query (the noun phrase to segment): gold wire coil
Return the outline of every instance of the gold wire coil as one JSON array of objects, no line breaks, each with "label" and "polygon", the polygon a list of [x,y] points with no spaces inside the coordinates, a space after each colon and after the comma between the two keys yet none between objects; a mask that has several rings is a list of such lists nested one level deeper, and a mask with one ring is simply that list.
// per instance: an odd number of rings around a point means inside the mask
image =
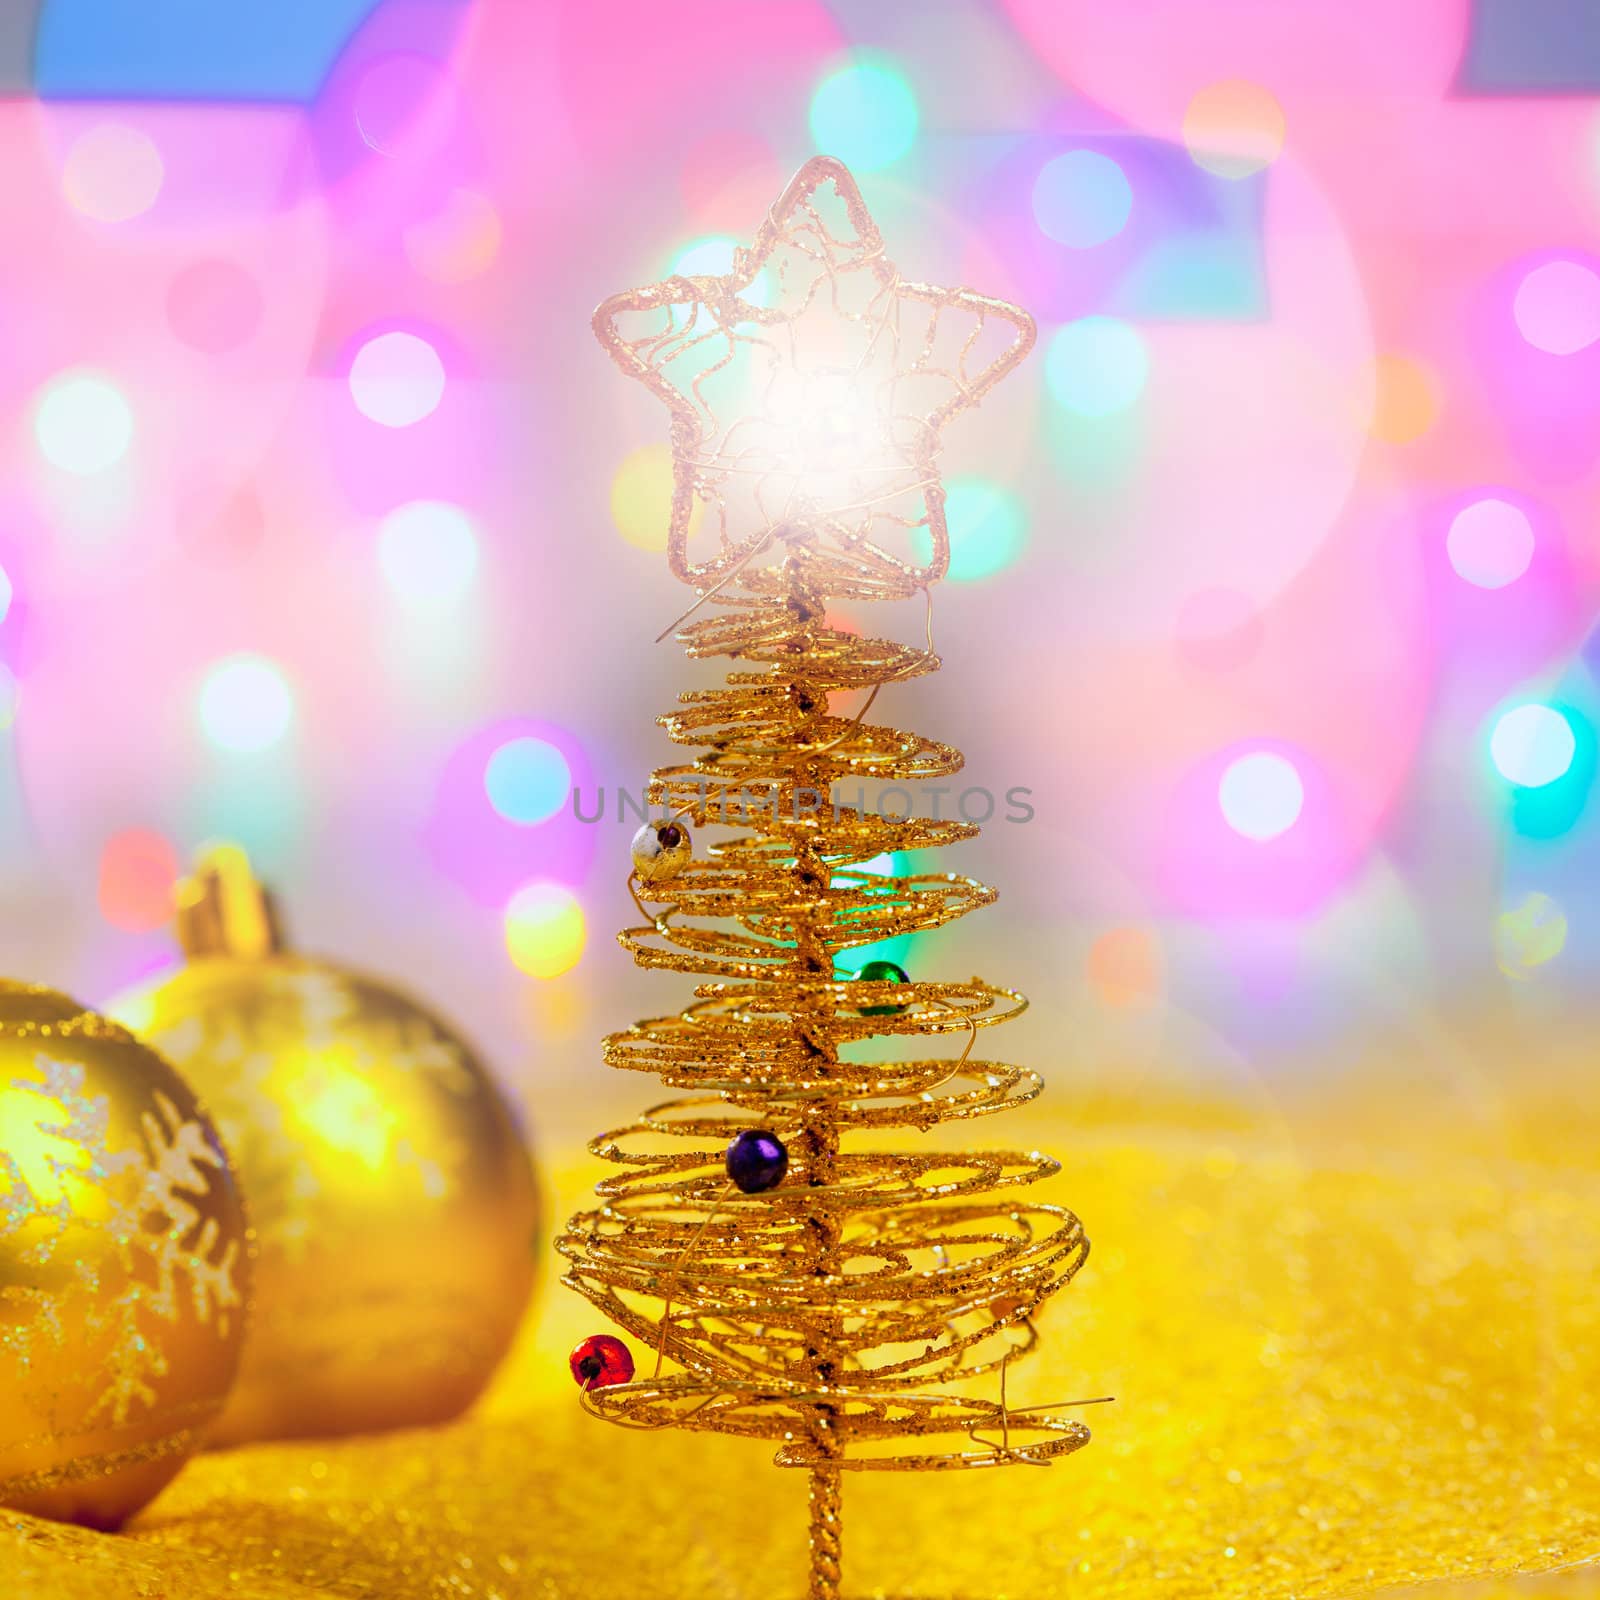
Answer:
[{"label": "gold wire coil", "polygon": [[[759,1438],[784,1437],[773,1458],[777,1466],[813,1469],[824,1464],[847,1471],[946,1470],[1046,1462],[1077,1450],[1090,1441],[1090,1429],[1075,1419],[1006,1413],[997,1402],[966,1396],[932,1397],[826,1387],[735,1391],[713,1384],[677,1377],[586,1391],[586,1404],[601,1419],[638,1427],[680,1426],[704,1431]],[[1006,1429],[1008,1442],[977,1450],[922,1451],[885,1456],[866,1449],[844,1457],[824,1450],[802,1432],[810,1412],[823,1403],[833,1408],[838,1425],[848,1427],[857,1441],[880,1442],[958,1433],[970,1440],[979,1428]]]},{"label": "gold wire coil", "polygon": [[[993,1115],[1033,1099],[1042,1083],[1030,1069],[973,1058],[979,1031],[1018,1016],[1027,1000],[990,982],[849,977],[837,969],[847,953],[938,928],[996,898],[986,885],[949,872],[868,872],[876,857],[952,845],[977,834],[972,823],[869,808],[863,786],[949,777],[962,770],[958,749],[870,717],[882,690],[936,671],[930,587],[949,567],[949,539],[937,459],[943,425],[972,406],[1029,351],[1036,332],[1022,309],[971,292],[906,281],[893,264],[850,176],[832,157],[808,161],[726,275],[681,275],[609,298],[593,327],[613,360],[669,406],[674,474],[667,561],[696,598],[670,627],[692,659],[731,658],[723,687],[688,691],[658,720],[670,739],[696,753],[656,769],[648,799],[697,835],[698,858],[674,874],[627,880],[642,922],[618,935],[639,966],[694,976],[694,999],[676,1015],[643,1021],[604,1041],[608,1065],[653,1073],[682,1094],[590,1143],[616,1170],[558,1240],[572,1288],[657,1353],[653,1376],[580,1392],[585,1408],[622,1427],[682,1426],[772,1440],[778,1464],[809,1470],[813,1600],[836,1600],[840,1576],[840,1473],[1046,1464],[1088,1441],[1085,1425],[1051,1408],[1008,1406],[1007,1371],[1036,1344],[1034,1314],[1082,1268],[1089,1242],[1070,1211],[1011,1198],[1058,1167],[1034,1150],[911,1151],[856,1148],[859,1137]],[[923,597],[926,648],[861,635],[837,624],[829,605]],[[782,1181],[758,1193],[739,1193],[723,1163],[727,1142],[752,1129],[783,1138],[788,1158]],[[932,1392],[953,1381],[998,1379],[998,1398]],[[898,1039],[917,1042],[906,1060],[867,1059]],[[955,1037],[960,1054],[939,1055],[931,1042]]]}]

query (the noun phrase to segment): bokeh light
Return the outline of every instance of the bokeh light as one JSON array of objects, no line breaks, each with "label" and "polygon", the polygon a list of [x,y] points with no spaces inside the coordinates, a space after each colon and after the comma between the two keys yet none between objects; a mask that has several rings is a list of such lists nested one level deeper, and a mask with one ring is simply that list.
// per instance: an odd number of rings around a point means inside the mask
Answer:
[{"label": "bokeh light", "polygon": [[1496,919],[1494,938],[1496,961],[1502,973],[1514,979],[1525,979],[1560,954],[1567,942],[1568,920],[1558,901],[1546,893],[1530,890],[1515,906],[1502,911]]},{"label": "bokeh light", "polygon": [[173,892],[181,870],[178,853],[168,838],[152,830],[132,827],[110,837],[101,852],[97,899],[102,916],[115,928],[134,933],[152,932],[168,923],[174,908]]},{"label": "bokeh light", "polygon": [[810,110],[810,126],[815,146],[820,152],[838,157],[857,172],[871,172],[890,164],[906,153],[915,140],[919,119],[916,97],[904,76],[888,64],[861,61],[843,68],[826,78],[814,94]]},{"label": "bokeh light", "polygon": [[562,753],[547,741],[530,736],[511,739],[494,750],[485,767],[484,788],[491,805],[500,816],[519,825],[537,825],[558,813],[565,806],[572,783],[572,774]]},{"label": "bokeh light", "polygon": [[0,622],[4,621],[9,612],[14,596],[13,586],[10,578],[4,567],[0,565]]},{"label": "bokeh light", "polygon": [[1562,356],[1573,355],[1600,340],[1600,275],[1586,265],[1568,260],[1553,260],[1535,267],[1524,276],[1514,295],[1513,314],[1519,331],[1528,343],[1541,351]]},{"label": "bokeh light", "polygon": [[215,664],[204,678],[199,697],[199,718],[204,735],[217,747],[233,753],[258,753],[271,747],[285,735],[293,718],[293,697],[283,673],[273,662],[256,654],[241,653]]},{"label": "bokeh light", "polygon": [[403,331],[390,331],[365,342],[356,354],[349,371],[349,388],[358,410],[371,420],[392,428],[408,427],[433,413],[441,402],[447,377],[438,351],[422,337]]},{"label": "bokeh light", "polygon": [[1032,209],[1039,227],[1048,237],[1074,248],[1088,248],[1102,244],[1122,231],[1128,220],[1133,204],[1133,190],[1120,164],[1098,151],[1078,149],[1055,156],[1042,167],[1032,191]]},{"label": "bokeh light", "polygon": [[98,222],[115,223],[126,221],[151,209],[161,190],[166,171],[159,151],[147,133],[118,122],[102,122],[83,130],[68,148],[62,170],[62,186],[65,197],[77,212]]},{"label": "bokeh light", "polygon": [[1374,437],[1391,444],[1408,444],[1423,436],[1432,426],[1438,416],[1439,402],[1435,379],[1427,367],[1415,359],[1387,352],[1374,360],[1372,373],[1374,390],[1368,428]]},{"label": "bokeh light", "polygon": [[683,247],[674,257],[669,270],[674,275],[725,275],[733,271],[738,243],[731,236],[715,235],[696,240]]},{"label": "bokeh light", "polygon": [[[1211,727],[1223,698],[1204,680],[1182,698],[1199,725],[1184,727],[1186,741],[1211,746],[1168,781],[1156,825],[1151,866],[1140,868],[1162,908],[1200,919],[1201,927],[1241,926],[1254,918],[1289,919],[1311,927],[1353,883],[1367,862],[1381,811],[1350,782],[1348,765],[1339,758],[1320,713],[1310,729],[1321,749],[1278,734],[1258,733],[1215,743]],[[1135,809],[1120,806],[1111,827],[1136,841],[1144,826]],[[1270,691],[1289,723],[1299,720],[1289,708],[1299,696],[1275,684]],[[1259,723],[1259,709],[1240,701],[1229,721]],[[1171,947],[1174,972],[1185,966],[1181,940]],[[1128,736],[1143,741],[1142,725],[1136,718],[1128,723]],[[1108,693],[1102,673],[1097,695]],[[1366,740],[1381,747],[1382,732]]]},{"label": "bokeh light", "polygon": [[[1510,802],[1503,813],[1513,832],[1528,840],[1552,840],[1571,833],[1586,814],[1600,763],[1600,743],[1593,724],[1580,708],[1563,700],[1549,703],[1565,728],[1552,730],[1544,771],[1563,767],[1550,781],[1536,785],[1513,783],[1504,798]],[[1563,755],[1569,737],[1571,745],[1571,755]],[[1530,775],[1538,776],[1537,766]]]},{"label": "bokeh light", "polygon": [[1242,837],[1261,842],[1274,839],[1292,827],[1300,815],[1304,800],[1304,787],[1294,764],[1282,755],[1268,751],[1257,751],[1237,758],[1223,771],[1218,790],[1218,801],[1227,824]]},{"label": "bokeh light", "polygon": [[1183,119],[1183,141],[1195,163],[1215,175],[1231,179],[1244,178],[1274,163],[1283,149],[1286,122],[1281,105],[1266,87],[1243,79],[1227,79],[1202,88],[1190,101]]},{"label": "bokeh light", "polygon": [[384,518],[378,532],[379,563],[390,588],[406,601],[424,605],[447,605],[460,599],[472,583],[478,564],[478,542],[470,519],[459,507],[443,501],[413,501],[395,509]]},{"label": "bokeh light", "polygon": [[[572,731],[542,718],[500,717],[476,727],[454,747],[439,772],[435,794],[423,834],[423,844],[436,870],[476,903],[501,914],[516,889],[532,882],[580,883],[598,851],[618,848],[612,824],[620,828],[620,789],[598,784],[583,742]],[[525,740],[554,749],[570,777],[566,787],[573,800],[548,811],[536,826],[513,819],[511,809],[542,810],[538,795],[550,792],[537,784],[520,798],[516,795],[517,761],[504,770],[508,789],[495,791],[509,808],[501,811],[486,781],[493,758],[504,747]]]},{"label": "bokeh light", "polygon": [[7,731],[14,725],[20,701],[20,684],[13,670],[5,662],[0,662],[0,731]]},{"label": "bokeh light", "polygon": [[1535,540],[1532,526],[1524,512],[1503,500],[1487,496],[1464,507],[1452,520],[1445,540],[1451,566],[1461,578],[1482,589],[1500,589],[1525,574],[1534,554]]},{"label": "bokeh light", "polygon": [[1154,937],[1144,928],[1125,926],[1111,929],[1097,936],[1091,944],[1086,961],[1086,974],[1090,987],[1103,1005],[1114,1010],[1147,1008],[1159,998],[1162,985],[1162,967],[1160,950]]},{"label": "bokeh light", "polygon": [[[627,542],[646,551],[659,552],[667,548],[674,484],[674,464],[670,446],[655,443],[631,452],[621,463],[613,477],[610,495],[610,511],[616,528]],[[696,533],[703,518],[703,504],[697,497],[692,504],[688,525],[689,535]]]},{"label": "bokeh light", "polygon": [[60,375],[43,388],[34,413],[34,435],[42,453],[51,464],[76,475],[89,476],[108,469],[123,458],[133,438],[133,414],[121,391],[105,378],[91,372],[76,371]]},{"label": "bokeh light", "polygon": [[1052,395],[1063,407],[1082,416],[1097,417],[1118,413],[1134,405],[1142,395],[1148,372],[1148,359],[1143,341],[1135,329],[1116,318],[1094,315],[1071,321],[1058,331],[1050,343],[1046,363],[1046,380]]},{"label": "bokeh light", "polygon": [[[945,511],[950,547],[948,578],[959,582],[986,578],[1014,564],[1024,552],[1027,540],[1027,522],[1024,507],[1017,495],[989,479],[969,476],[952,479],[947,485]],[[932,540],[925,527],[913,530],[912,546],[916,559],[924,565],[932,556]]]},{"label": "bokeh light", "polygon": [[586,942],[586,924],[581,904],[571,890],[551,882],[534,882],[515,892],[505,911],[505,938],[507,951],[514,965],[521,971],[538,979],[553,979],[572,969],[581,958]]},{"label": "bokeh light", "polygon": [[1571,767],[1577,746],[1573,727],[1558,709],[1536,701],[1507,710],[1496,722],[1490,737],[1490,755],[1496,769],[1507,781],[1524,788],[1539,788],[1558,781]]}]

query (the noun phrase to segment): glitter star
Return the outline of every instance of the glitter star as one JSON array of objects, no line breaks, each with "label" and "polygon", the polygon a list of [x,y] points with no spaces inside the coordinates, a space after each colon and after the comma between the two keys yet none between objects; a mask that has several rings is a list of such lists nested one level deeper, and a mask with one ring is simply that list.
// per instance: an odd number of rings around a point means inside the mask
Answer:
[{"label": "glitter star", "polygon": [[[845,166],[820,155],[801,168],[726,274],[682,274],[607,298],[594,313],[594,330],[613,360],[668,405],[675,480],[667,550],[673,573],[701,590],[720,586],[769,547],[804,549],[854,577],[857,591],[870,597],[909,592],[944,576],[950,549],[937,461],[944,425],[976,404],[1032,348],[1035,324],[1022,308],[967,290],[907,281],[885,253],[881,236]],[[716,548],[696,559],[688,545],[697,509]]]}]

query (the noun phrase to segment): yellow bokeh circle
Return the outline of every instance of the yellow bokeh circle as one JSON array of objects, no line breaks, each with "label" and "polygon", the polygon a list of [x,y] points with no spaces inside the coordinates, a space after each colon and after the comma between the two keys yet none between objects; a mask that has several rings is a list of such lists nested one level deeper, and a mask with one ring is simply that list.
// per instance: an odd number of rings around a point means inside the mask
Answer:
[{"label": "yellow bokeh circle", "polygon": [[1439,402],[1435,381],[1427,368],[1410,358],[1394,354],[1382,354],[1373,361],[1373,400],[1367,427],[1374,437],[1387,443],[1404,444],[1412,442],[1427,432],[1437,418]]},{"label": "yellow bokeh circle", "polygon": [[1494,940],[1497,963],[1503,974],[1514,979],[1526,979],[1538,968],[1555,959],[1564,949],[1568,932],[1567,917],[1558,902],[1543,892],[1533,891],[1524,895],[1518,904],[1503,911],[1496,920]]},{"label": "yellow bokeh circle", "polygon": [[[672,453],[666,445],[656,444],[633,451],[622,461],[613,479],[610,502],[612,518],[623,539],[640,549],[657,552],[666,550],[671,516],[674,478]],[[691,512],[688,530],[692,536],[703,518],[703,505],[697,498]]]},{"label": "yellow bokeh circle", "polygon": [[586,944],[586,923],[580,902],[568,888],[547,881],[528,884],[513,896],[505,912],[505,937],[507,950],[514,965],[525,974],[542,979],[552,979],[570,970],[579,961]]}]

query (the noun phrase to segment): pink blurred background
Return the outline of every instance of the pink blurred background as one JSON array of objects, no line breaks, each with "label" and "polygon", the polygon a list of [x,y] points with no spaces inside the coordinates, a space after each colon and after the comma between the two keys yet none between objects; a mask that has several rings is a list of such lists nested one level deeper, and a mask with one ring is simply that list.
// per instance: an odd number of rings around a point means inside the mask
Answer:
[{"label": "pink blurred background", "polygon": [[574,1138],[642,1090],[599,1068],[598,1034],[682,1002],[683,981],[633,972],[611,937],[627,920],[627,825],[576,821],[569,790],[636,788],[671,748],[650,720],[699,675],[655,636],[688,601],[665,568],[665,416],[606,363],[587,322],[601,296],[674,270],[722,271],[795,167],[819,149],[845,158],[906,274],[1018,298],[1040,319],[1038,352],[945,441],[955,571],[937,601],[943,672],[876,710],[967,751],[972,786],[1031,789],[1034,813],[935,863],[997,884],[1001,906],[896,953],[919,973],[990,976],[1036,993],[1011,1058],[1128,1085],[1172,1062],[1272,1083],[1384,1032],[1419,1038],[1469,1002],[1525,1018],[1530,1039],[1584,1002],[1600,955],[1600,824],[1589,810],[1600,706],[1584,645],[1600,598],[1600,25],[1584,0],[1017,0],[885,6],[873,0],[536,0],[18,0],[0,24],[0,393],[0,969],[100,1000],[175,959],[164,918],[175,874],[206,840],[239,839],[280,893],[298,944],[412,984],[479,1038],[537,1125]]}]

